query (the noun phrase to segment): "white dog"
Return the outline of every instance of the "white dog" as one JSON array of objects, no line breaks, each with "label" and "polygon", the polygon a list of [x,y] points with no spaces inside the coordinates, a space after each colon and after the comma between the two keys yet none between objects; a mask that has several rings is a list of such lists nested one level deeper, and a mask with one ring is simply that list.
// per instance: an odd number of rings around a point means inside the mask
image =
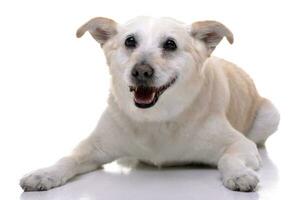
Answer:
[{"label": "white dog", "polygon": [[22,178],[20,182],[21,187],[26,191],[47,190],[64,184],[74,176],[94,170],[105,164],[121,158],[130,157],[159,166],[195,163],[202,163],[217,166],[221,173],[223,184],[231,190],[246,191],[254,191],[259,181],[255,170],[259,169],[261,162],[257,146],[263,144],[270,134],[276,131],[280,117],[277,110],[270,101],[260,96],[256,90],[253,82],[245,72],[230,62],[211,56],[211,54],[222,38],[226,37],[229,42],[233,44],[233,36],[230,30],[220,23],[215,21],[201,21],[188,25],[169,18],[159,18],[139,17],[121,25],[110,19],[98,17],[90,20],[77,30],[77,37],[81,37],[86,31],[90,32],[94,39],[102,45],[112,77],[111,91],[108,101],[108,106],[101,118],[97,127],[90,136],[79,145],[70,156],[64,157],[53,166],[35,171]]}]

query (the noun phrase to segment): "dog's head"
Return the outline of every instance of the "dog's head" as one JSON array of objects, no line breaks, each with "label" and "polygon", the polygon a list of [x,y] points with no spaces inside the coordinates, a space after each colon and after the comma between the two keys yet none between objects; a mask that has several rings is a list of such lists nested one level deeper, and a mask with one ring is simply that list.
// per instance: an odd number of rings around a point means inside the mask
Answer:
[{"label": "dog's head", "polygon": [[136,120],[146,120],[150,121],[167,120],[179,114],[194,100],[200,89],[200,78],[199,74],[203,63],[222,39],[224,36],[231,44],[233,41],[233,35],[225,26],[218,22],[212,21],[202,21],[196,22],[191,25],[187,25],[169,18],[162,18],[156,19],[148,17],[138,17],[122,25],[110,19],[100,17],[92,19],[77,30],[77,37],[81,37],[88,30],[95,40],[100,43],[105,53],[112,77],[112,93],[116,102],[121,109]]}]

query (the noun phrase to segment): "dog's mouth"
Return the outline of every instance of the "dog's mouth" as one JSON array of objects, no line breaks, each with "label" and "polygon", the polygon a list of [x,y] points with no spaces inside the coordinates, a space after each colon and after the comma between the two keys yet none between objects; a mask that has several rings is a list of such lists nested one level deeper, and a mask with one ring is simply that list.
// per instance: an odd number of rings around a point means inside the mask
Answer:
[{"label": "dog's mouth", "polygon": [[165,84],[159,87],[147,86],[142,86],[144,85],[138,86],[129,86],[130,92],[133,92],[134,94],[134,102],[137,107],[142,108],[149,108],[153,106],[157,102],[159,98],[163,93],[165,91],[171,86],[174,84],[177,78],[177,76],[175,76],[169,81]]}]

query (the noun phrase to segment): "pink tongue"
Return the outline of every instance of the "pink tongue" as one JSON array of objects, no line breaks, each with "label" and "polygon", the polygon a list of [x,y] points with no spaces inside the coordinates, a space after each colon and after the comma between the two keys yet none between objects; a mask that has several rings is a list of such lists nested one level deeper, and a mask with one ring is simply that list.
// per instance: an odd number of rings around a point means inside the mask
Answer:
[{"label": "pink tongue", "polygon": [[147,87],[138,87],[136,91],[134,93],[135,98],[134,99],[136,103],[143,104],[149,104],[154,100],[155,94],[155,90],[153,88]]}]

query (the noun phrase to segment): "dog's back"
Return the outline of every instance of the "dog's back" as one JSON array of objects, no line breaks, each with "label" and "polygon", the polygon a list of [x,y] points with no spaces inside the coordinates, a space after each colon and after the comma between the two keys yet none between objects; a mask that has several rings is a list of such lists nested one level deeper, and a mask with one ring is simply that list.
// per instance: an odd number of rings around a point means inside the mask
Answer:
[{"label": "dog's back", "polygon": [[258,93],[255,86],[253,81],[246,72],[232,63],[224,60],[220,60],[220,63],[227,77],[228,84],[230,91],[230,102],[227,109],[227,118],[234,128],[243,133],[247,133],[251,127],[257,111],[261,103],[262,99]]}]

